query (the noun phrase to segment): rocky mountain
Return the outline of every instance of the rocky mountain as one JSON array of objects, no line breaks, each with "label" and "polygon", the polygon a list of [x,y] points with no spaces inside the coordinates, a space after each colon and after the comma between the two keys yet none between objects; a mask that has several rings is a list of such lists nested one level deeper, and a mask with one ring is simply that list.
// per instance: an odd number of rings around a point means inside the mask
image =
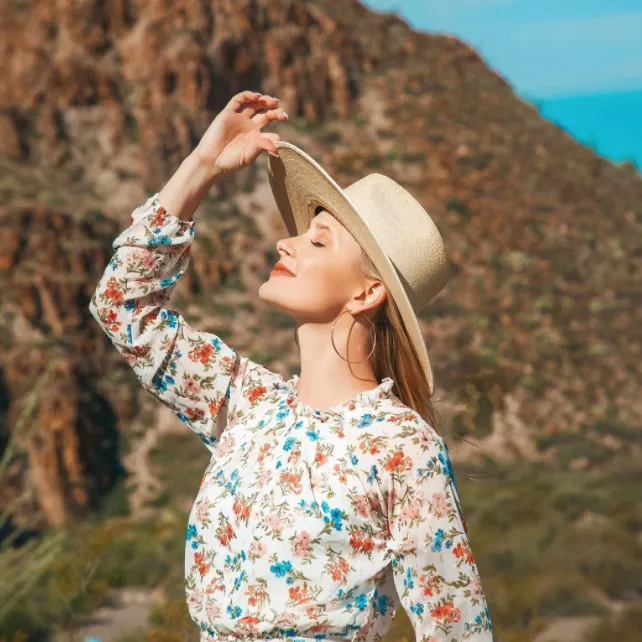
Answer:
[{"label": "rocky mountain", "polygon": [[[374,13],[355,0],[209,0],[88,0],[82,3],[47,0],[14,0],[3,13],[0,32],[3,72],[0,78],[0,218],[4,232],[0,252],[0,403],[0,439],[5,443],[29,392],[48,361],[62,359],[53,383],[46,387],[30,432],[0,500],[6,505],[26,486],[33,492],[15,516],[18,523],[60,523],[101,505],[99,499],[123,474],[118,454],[137,443],[133,422],[154,430],[155,414],[142,416],[144,393],[87,312],[88,299],[111,254],[110,242],[127,223],[130,211],[163,185],[231,95],[247,88],[279,96],[291,120],[273,129],[314,156],[345,186],[370,172],[384,172],[407,187],[428,209],[442,233],[456,276],[422,316],[423,328],[436,373],[438,407],[447,424],[476,444],[458,443],[453,457],[551,458],[561,434],[613,449],[635,448],[642,419],[641,377],[642,179],[631,164],[616,166],[577,143],[516,96],[507,82],[487,67],[475,50],[456,39],[413,31],[399,16]],[[264,307],[254,294],[276,258],[275,241],[286,234],[267,184],[264,158],[255,165],[215,186],[197,214],[201,223],[190,270],[175,292],[175,306],[200,328],[217,332],[239,350],[284,373],[297,366],[291,321]],[[576,468],[599,465],[590,450],[568,459]]]}]

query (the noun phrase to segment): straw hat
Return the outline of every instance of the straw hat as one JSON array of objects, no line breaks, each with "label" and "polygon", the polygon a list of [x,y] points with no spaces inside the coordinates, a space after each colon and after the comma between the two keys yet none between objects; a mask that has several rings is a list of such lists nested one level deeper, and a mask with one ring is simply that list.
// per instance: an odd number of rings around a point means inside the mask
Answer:
[{"label": "straw hat", "polygon": [[380,272],[389,293],[398,307],[424,371],[432,394],[434,387],[432,369],[417,317],[445,286],[449,280],[451,273],[442,238],[433,220],[417,200],[404,188],[391,178],[377,173],[371,173],[342,189],[317,162],[302,150],[289,142],[278,140],[276,144],[278,154],[268,153],[268,173],[270,185],[283,220],[290,235],[295,236],[306,232],[317,207],[322,206],[339,221],[363,248]]}]

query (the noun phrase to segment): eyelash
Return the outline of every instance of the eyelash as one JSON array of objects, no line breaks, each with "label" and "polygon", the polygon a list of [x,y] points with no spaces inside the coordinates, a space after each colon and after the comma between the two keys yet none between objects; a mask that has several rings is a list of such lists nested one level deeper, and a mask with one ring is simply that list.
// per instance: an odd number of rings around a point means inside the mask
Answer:
[{"label": "eyelash", "polygon": [[325,245],[320,243],[320,242],[311,241],[311,244],[315,246],[316,247],[325,247]]}]

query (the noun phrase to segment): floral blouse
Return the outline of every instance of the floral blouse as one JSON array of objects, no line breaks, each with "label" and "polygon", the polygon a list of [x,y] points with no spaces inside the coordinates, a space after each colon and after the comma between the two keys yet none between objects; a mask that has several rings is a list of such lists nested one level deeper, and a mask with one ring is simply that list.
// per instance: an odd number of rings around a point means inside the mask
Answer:
[{"label": "floral blouse", "polygon": [[143,387],[174,412],[202,441],[212,454],[186,526],[185,585],[189,613],[201,631],[201,642],[244,640],[307,642],[319,640],[378,641],[389,631],[396,609],[403,606],[414,628],[417,642],[492,641],[492,624],[471,547],[445,440],[416,412],[403,404],[392,391],[394,381],[388,376],[377,386],[322,411],[303,403],[297,393],[298,376],[287,379],[235,351],[215,334],[196,330],[179,313],[166,307],[176,283],[188,266],[196,224],[169,214],[159,203],[157,192],[131,213],[131,225],[113,241],[114,252],[88,306],[113,345],[132,368]]}]

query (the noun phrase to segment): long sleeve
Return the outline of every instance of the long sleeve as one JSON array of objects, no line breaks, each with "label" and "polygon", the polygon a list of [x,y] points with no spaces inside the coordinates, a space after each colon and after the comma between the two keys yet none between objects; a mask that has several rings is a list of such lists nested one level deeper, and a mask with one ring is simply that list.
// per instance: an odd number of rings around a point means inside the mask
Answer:
[{"label": "long sleeve", "polygon": [[169,408],[202,439],[209,450],[213,452],[238,395],[247,360],[214,334],[197,331],[186,322],[182,315],[166,307],[177,282],[188,266],[196,222],[183,220],[168,213],[159,202],[157,192],[131,214],[129,227],[120,233],[112,245],[115,253],[109,262],[91,298],[89,309],[117,350],[132,368],[143,387]]},{"label": "long sleeve", "polygon": [[416,642],[459,642],[465,640],[492,642],[492,626],[478,571],[468,540],[466,524],[460,504],[457,488],[445,440],[435,432],[422,426],[410,431],[406,428],[391,440],[382,470],[387,496],[387,544],[391,554],[394,583],[401,602],[414,628]]}]

